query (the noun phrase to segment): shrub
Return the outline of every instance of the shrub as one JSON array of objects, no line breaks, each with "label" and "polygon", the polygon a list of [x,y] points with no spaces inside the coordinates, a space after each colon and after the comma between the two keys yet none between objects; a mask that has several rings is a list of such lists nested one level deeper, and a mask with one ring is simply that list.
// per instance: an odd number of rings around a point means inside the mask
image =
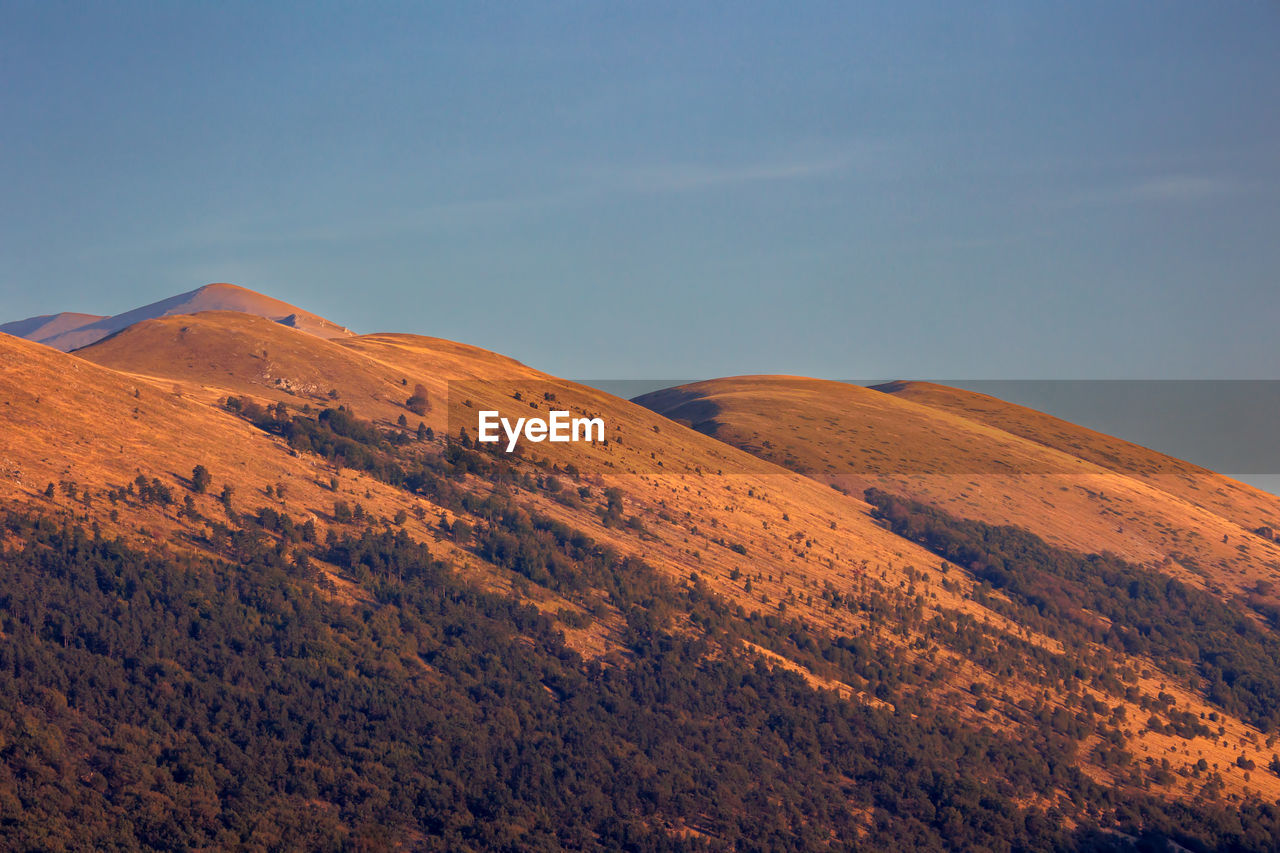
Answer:
[{"label": "shrub", "polygon": [[412,412],[420,416],[425,415],[430,408],[430,404],[427,389],[421,384],[416,384],[413,393],[405,402],[405,406]]}]

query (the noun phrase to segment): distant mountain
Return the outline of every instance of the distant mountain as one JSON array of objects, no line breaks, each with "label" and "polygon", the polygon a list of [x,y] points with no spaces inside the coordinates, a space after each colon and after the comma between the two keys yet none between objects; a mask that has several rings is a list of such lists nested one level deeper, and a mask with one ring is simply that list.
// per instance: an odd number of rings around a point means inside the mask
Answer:
[{"label": "distant mountain", "polygon": [[11,335],[46,344],[53,339],[107,318],[97,315],[72,312],[62,312],[57,314],[36,316],[23,320],[0,324],[0,332]]},{"label": "distant mountain", "polygon": [[286,326],[326,339],[351,336],[353,332],[338,324],[284,302],[242,287],[225,283],[214,283],[110,317],[66,312],[7,323],[0,327],[0,332],[22,337],[68,352],[89,345],[139,322],[166,316],[193,314],[206,311],[231,311],[264,317]]}]

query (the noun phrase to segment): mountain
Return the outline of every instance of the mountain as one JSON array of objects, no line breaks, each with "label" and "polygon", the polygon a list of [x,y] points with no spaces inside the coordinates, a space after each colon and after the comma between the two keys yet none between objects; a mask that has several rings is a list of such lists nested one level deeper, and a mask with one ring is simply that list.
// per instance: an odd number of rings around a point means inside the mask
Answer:
[{"label": "mountain", "polygon": [[[660,392],[633,403],[466,344],[406,334],[315,336],[248,311],[205,310],[143,318],[71,354],[16,337],[0,337],[0,822],[11,845],[27,849],[91,848],[522,849],[1157,849],[1165,838],[1191,849],[1269,849],[1280,828],[1275,732],[1280,731],[1280,615],[1265,584],[1271,542],[1244,530],[1271,510],[1265,500],[1193,468],[1127,451],[1140,465],[1198,480],[1179,493],[1102,463],[1124,447],[985,401],[990,421],[891,393],[793,377],[743,377]],[[553,408],[604,420],[606,440],[585,444],[526,443],[513,453],[476,441],[479,411],[539,418]],[[1216,548],[1217,531],[1249,537],[1247,553]],[[1012,488],[1014,463],[1046,482]],[[1101,497],[1064,498],[1079,484]]]},{"label": "mountain", "polygon": [[96,315],[68,312],[63,312],[58,314],[37,316],[23,320],[0,324],[0,333],[21,337],[41,343],[45,343],[62,335],[106,318]]},{"label": "mountain", "polygon": [[[799,520],[816,512],[835,517],[846,514],[847,497],[688,429],[672,440],[673,429],[663,417],[596,389],[554,377],[495,353],[440,339],[387,333],[323,341],[252,316],[221,312],[146,321],[76,353],[79,358],[220,409],[228,395],[245,395],[266,404],[284,404],[291,409],[342,406],[385,430],[395,430],[402,415],[411,430],[420,422],[439,435],[456,435],[464,425],[474,435],[477,410],[492,409],[514,417],[555,407],[603,417],[609,428],[609,445],[536,445],[539,466],[570,466],[620,490],[648,524],[644,537],[603,527],[596,534],[627,552],[641,554],[677,577],[688,576],[693,540],[705,547],[693,562],[709,571],[711,584],[722,584],[741,556],[711,539],[728,539],[759,551],[755,559],[779,563],[778,581],[763,581],[763,588],[781,591],[782,572],[797,560],[789,537],[803,526]],[[836,570],[853,572],[861,559],[890,559],[903,553],[902,543],[871,522],[864,511],[828,533],[830,549],[841,551]],[[687,491],[669,485],[697,471],[724,477],[727,496],[757,492],[759,505],[717,514],[716,529],[693,537],[677,519],[707,514],[705,490]],[[541,501],[543,512],[597,527],[599,520],[562,498]],[[431,406],[420,415],[407,410],[406,401],[416,386],[424,387]],[[740,585],[726,584],[725,595],[742,596]],[[659,499],[648,493],[652,488],[664,488]],[[824,560],[817,575],[831,570]]]},{"label": "mountain", "polygon": [[63,313],[8,323],[0,327],[0,332],[26,338],[65,351],[71,351],[95,342],[141,321],[166,316],[192,314],[205,311],[232,311],[264,317],[286,326],[326,339],[353,335],[351,331],[337,324],[284,302],[235,285],[214,283],[110,317],[82,314]]}]

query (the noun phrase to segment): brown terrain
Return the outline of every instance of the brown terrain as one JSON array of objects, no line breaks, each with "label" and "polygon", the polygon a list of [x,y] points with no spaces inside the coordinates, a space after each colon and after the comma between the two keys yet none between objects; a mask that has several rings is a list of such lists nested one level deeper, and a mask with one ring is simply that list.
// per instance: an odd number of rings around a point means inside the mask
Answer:
[{"label": "brown terrain", "polygon": [[642,396],[635,401],[746,451],[859,496],[871,486],[945,508],[954,515],[1024,528],[1056,544],[1084,553],[1108,551],[1137,562],[1158,563],[1169,574],[1227,597],[1252,593],[1258,582],[1280,578],[1280,546],[1254,531],[1280,523],[1280,498],[1183,461],[989,396],[926,383],[894,383],[874,389],[839,382],[784,376],[744,376],[697,383]]},{"label": "brown terrain", "polygon": [[[1280,502],[1224,478],[1016,407],[905,385],[891,393],[790,377],[751,377],[702,383],[645,396],[641,405],[537,371],[504,356],[440,339],[407,335],[313,335],[267,314],[218,311],[148,317],[72,354],[15,337],[0,336],[0,498],[98,524],[103,531],[158,548],[203,549],[206,530],[174,508],[115,506],[103,493],[143,475],[186,493],[194,464],[207,466],[214,486],[195,500],[202,515],[218,515],[218,492],[230,485],[236,508],[280,505],[325,529],[334,524],[335,500],[353,501],[384,523],[398,516],[409,535],[432,541],[466,574],[489,588],[510,589],[515,578],[439,534],[435,523],[444,511],[428,499],[295,449],[226,409],[228,395],[286,406],[292,414],[340,406],[388,431],[430,427],[436,444],[465,428],[474,435],[476,410],[488,407],[516,417],[555,407],[604,418],[609,441],[596,445],[528,445],[517,462],[538,485],[518,495],[528,509],[553,516],[626,554],[641,556],[675,583],[705,582],[710,591],[750,611],[783,612],[838,636],[867,629],[908,659],[942,664],[950,675],[935,687],[935,699],[972,722],[1017,731],[1018,703],[1044,695],[1050,704],[1067,708],[1082,691],[1030,683],[1021,672],[994,672],[909,632],[827,604],[827,593],[880,597],[933,614],[969,614],[1000,642],[1016,639],[1062,655],[1060,643],[976,600],[974,577],[885,528],[860,496],[871,485],[940,505],[954,514],[1024,527],[1070,549],[1112,551],[1232,598],[1274,575],[1280,551],[1249,528],[1280,519]],[[1168,757],[1176,771],[1202,758],[1219,767],[1228,793],[1280,798],[1280,779],[1266,772],[1247,773],[1233,764],[1245,750],[1264,766],[1271,741],[1246,723],[1223,714],[1217,736],[1177,737],[1142,727],[1149,714],[1122,691],[1097,698],[1125,710],[1127,748],[1140,759]],[[1215,713],[1200,691],[1147,660],[1132,660],[1142,694],[1169,693],[1180,711]],[[616,616],[606,615],[565,633],[584,655],[616,657]],[[816,685],[876,701],[859,690],[762,649],[774,665],[800,669]],[[602,524],[599,495],[618,488],[626,524]],[[550,614],[577,606],[546,588],[529,593]],[[339,596],[366,597],[354,580],[331,573]],[[419,385],[429,401],[422,414],[405,405]],[[551,481],[581,486],[589,497],[565,496]],[[1100,779],[1108,775],[1082,751],[1080,763]],[[980,710],[974,685],[983,685],[994,706]],[[483,494],[492,486],[472,476],[466,487]],[[1178,795],[1192,783],[1177,777],[1166,790]]]}]

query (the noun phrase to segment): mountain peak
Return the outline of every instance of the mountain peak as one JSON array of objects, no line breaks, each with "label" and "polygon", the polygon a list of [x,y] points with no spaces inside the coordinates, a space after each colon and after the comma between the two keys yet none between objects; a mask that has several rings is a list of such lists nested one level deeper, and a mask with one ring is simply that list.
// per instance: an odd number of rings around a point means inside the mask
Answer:
[{"label": "mountain peak", "polygon": [[89,345],[141,321],[179,314],[192,314],[203,311],[229,311],[265,317],[294,329],[326,339],[351,336],[353,332],[341,325],[282,301],[234,284],[221,282],[210,284],[109,317],[94,315],[65,313],[31,318],[2,325],[0,331],[32,340],[67,352]]}]

